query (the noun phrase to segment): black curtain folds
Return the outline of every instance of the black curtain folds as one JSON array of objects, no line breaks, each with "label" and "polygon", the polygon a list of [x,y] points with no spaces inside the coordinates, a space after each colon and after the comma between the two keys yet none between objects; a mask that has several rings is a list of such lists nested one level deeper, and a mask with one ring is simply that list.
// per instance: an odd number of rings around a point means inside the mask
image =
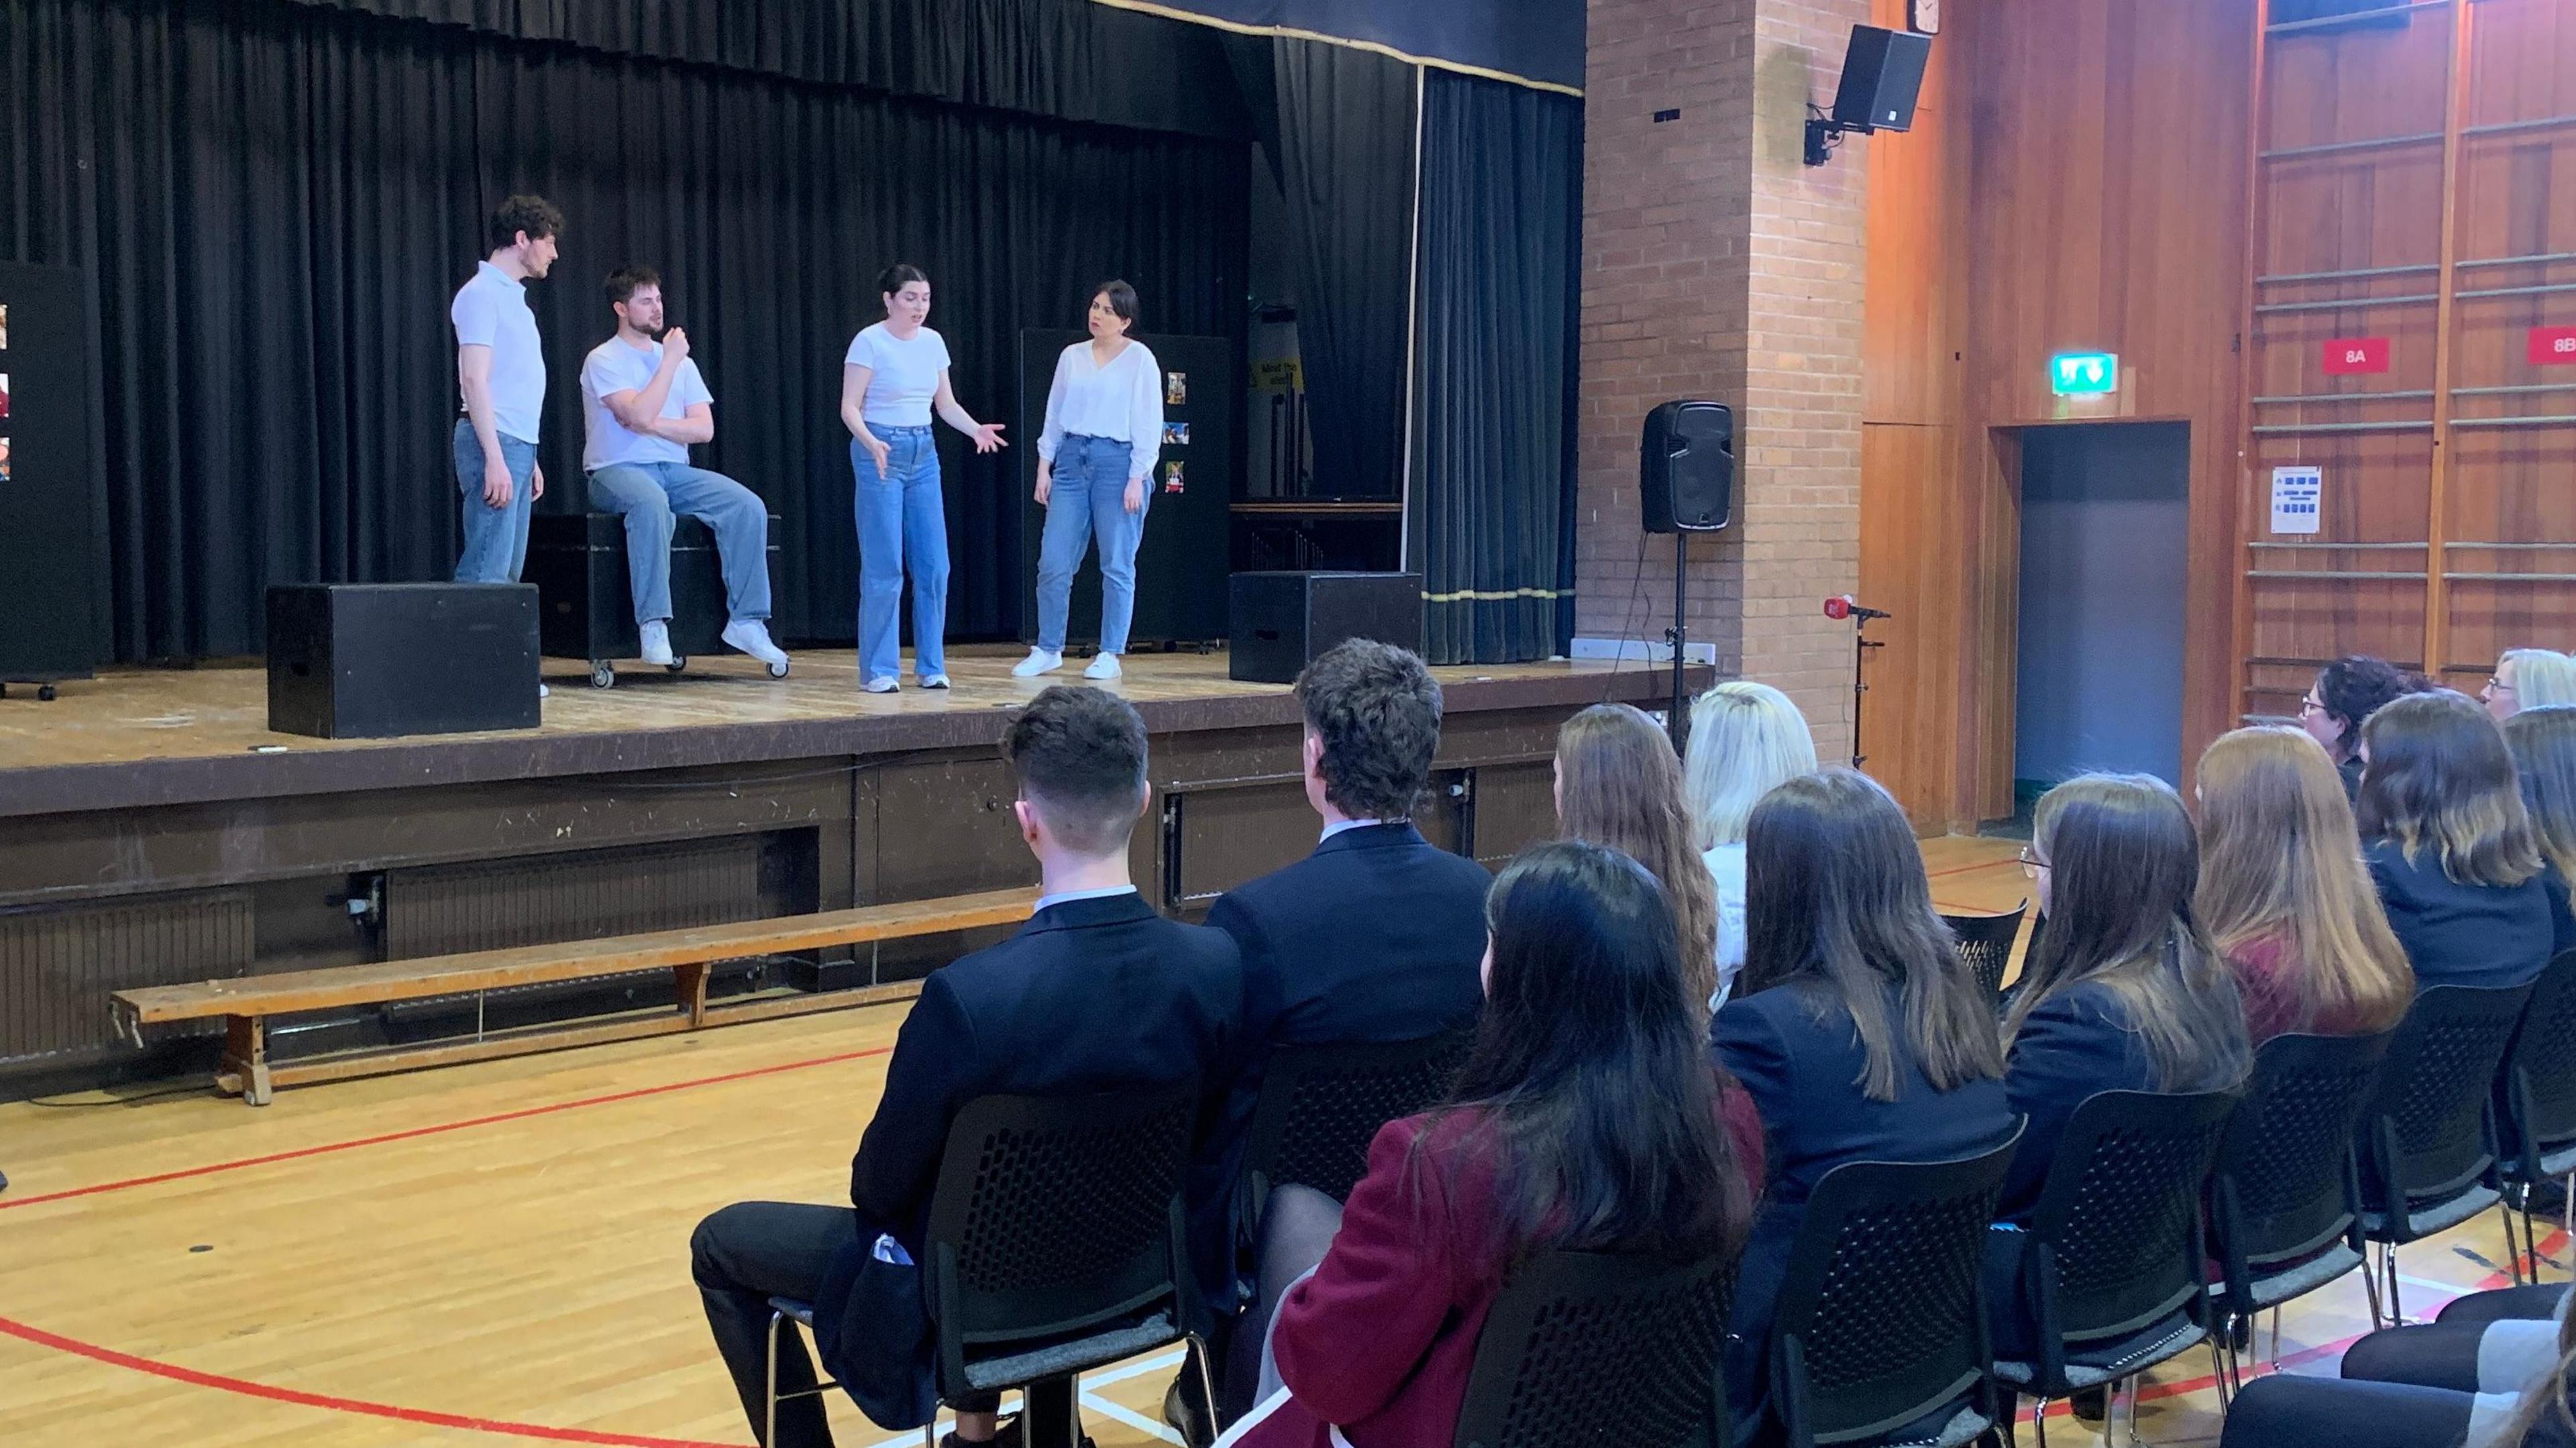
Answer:
[{"label": "black curtain folds", "polygon": [[1572,594],[1566,503],[1571,491],[1582,112],[1578,99],[1434,70],[1424,77],[1419,277],[1415,321],[1414,410],[1408,565],[1426,576],[1426,647],[1433,662],[1503,662],[1546,657],[1560,647],[1560,604]]},{"label": "black curtain folds", "polygon": [[1469,67],[1553,86],[1579,88],[1585,79],[1586,8],[1581,0],[1440,0],[1436,3],[1396,4],[1383,0],[1159,0],[1160,4],[1227,24],[1263,30],[1294,30],[1381,46],[1444,66]]},{"label": "black curtain folds", "polygon": [[[553,277],[531,286],[551,370],[542,455],[554,507],[578,497],[579,360],[613,329],[598,281],[627,260],[655,264],[716,396],[717,440],[697,458],[755,488],[783,518],[777,626],[786,637],[843,641],[853,634],[855,564],[847,438],[836,416],[841,358],[852,331],[879,316],[874,275],[899,259],[929,271],[961,401],[983,419],[1007,418],[1020,327],[1077,321],[1093,282],[1123,275],[1144,294],[1143,332],[1242,335],[1246,143],[1050,120],[577,49],[278,0],[0,0],[0,257],[83,267],[98,281],[115,655],[126,659],[258,652],[266,586],[277,581],[441,578],[453,565],[458,525],[448,439],[457,407],[447,303],[482,253],[483,219],[503,194],[530,189],[557,201],[569,219]],[[942,427],[954,569],[950,629],[958,637],[1015,635],[1021,589],[1015,473]]]}]

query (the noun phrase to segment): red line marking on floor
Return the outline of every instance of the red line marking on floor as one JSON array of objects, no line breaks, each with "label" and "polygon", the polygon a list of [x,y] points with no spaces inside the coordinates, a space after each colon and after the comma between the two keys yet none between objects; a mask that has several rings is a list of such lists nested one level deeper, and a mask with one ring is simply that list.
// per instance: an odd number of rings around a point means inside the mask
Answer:
[{"label": "red line marking on floor", "polygon": [[9,1209],[238,1170],[549,1115],[574,1109],[610,1104],[888,1054],[891,1047],[880,1047],[782,1063],[443,1123],[28,1196],[0,1197],[0,1210]]},{"label": "red line marking on floor", "polygon": [[107,1365],[182,1383],[269,1401],[416,1424],[559,1442],[627,1448],[740,1448],[735,1444],[531,1424],[373,1402],[268,1385],[145,1358],[53,1333],[0,1316],[0,1333]]},{"label": "red line marking on floor", "polygon": [[1926,879],[1938,879],[1965,873],[2016,866],[2019,862],[2017,856],[2008,856],[1997,860],[1954,866],[1928,872]]}]

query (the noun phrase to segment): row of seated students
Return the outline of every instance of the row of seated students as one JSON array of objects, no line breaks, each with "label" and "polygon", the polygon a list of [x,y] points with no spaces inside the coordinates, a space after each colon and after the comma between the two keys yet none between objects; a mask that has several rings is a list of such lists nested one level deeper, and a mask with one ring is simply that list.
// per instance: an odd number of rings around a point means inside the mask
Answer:
[{"label": "row of seated students", "polygon": [[[1129,706],[1096,690],[1048,689],[1011,726],[1018,820],[1045,880],[1039,912],[1014,939],[933,973],[900,1033],[880,1105],[853,1163],[851,1207],[742,1203],[708,1217],[693,1240],[694,1269],[719,1346],[758,1431],[770,1294],[815,1300],[817,1344],[844,1383],[913,1359],[920,1309],[851,1295],[854,1266],[879,1242],[917,1252],[938,1155],[956,1111],[974,1097],[1206,1083],[1190,1208],[1195,1262],[1221,1329],[1218,1418],[1236,1442],[1393,1448],[1450,1439],[1482,1318],[1512,1267],[1540,1250],[1742,1249],[1727,1377],[1734,1416],[1750,1438],[1768,1433],[1761,1368],[1769,1313],[1805,1201],[1826,1172],[1847,1161],[1953,1159],[2022,1134],[1993,1242],[1988,1296],[1997,1355],[2026,1353],[2016,1242],[2074,1106],[2101,1090],[2202,1091],[2236,1084],[2260,1041],[2280,1032],[2377,1032],[2397,1022],[2420,981],[2525,982],[2576,935],[2559,881],[2576,835],[2576,708],[2527,711],[2505,731],[2462,695],[2392,700],[2364,721],[2359,823],[2326,750],[2295,728],[2240,729],[2201,760],[2198,824],[2172,787],[2144,776],[2085,776],[2042,798],[2025,861],[2045,922],[1999,1030],[1992,999],[1956,961],[1903,811],[1864,775],[1815,768],[1803,724],[1776,691],[1730,682],[1699,701],[1688,771],[1649,719],[1624,705],[1585,710],[1561,734],[1556,773],[1562,841],[1528,851],[1497,879],[1425,842],[1406,820],[1438,746],[1438,688],[1409,653],[1355,642],[1318,659],[1301,681],[1306,791],[1325,828],[1310,858],[1225,896],[1203,928],[1160,919],[1127,881],[1127,835],[1146,805],[1144,729]],[[1411,1040],[1473,1020],[1476,1045],[1447,1102],[1382,1130],[1347,1204],[1282,1187],[1248,1241],[1236,1241],[1229,1207],[1261,1064],[1276,1044]],[[829,1443],[819,1398],[781,1403],[777,1443]],[[951,1444],[1018,1440],[988,1402],[966,1402]],[[812,1364],[791,1340],[777,1371],[782,1394],[812,1384]],[[1204,1442],[1206,1406],[1176,1387],[1166,1411]],[[1722,847],[1741,853],[1734,903]]]}]

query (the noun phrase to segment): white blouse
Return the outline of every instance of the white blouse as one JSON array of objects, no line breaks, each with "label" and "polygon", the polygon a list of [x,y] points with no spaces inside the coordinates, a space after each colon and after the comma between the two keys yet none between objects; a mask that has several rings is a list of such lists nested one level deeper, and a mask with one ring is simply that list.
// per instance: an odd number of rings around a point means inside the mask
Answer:
[{"label": "white blouse", "polygon": [[1163,379],[1156,359],[1144,344],[1132,340],[1104,366],[1094,365],[1089,341],[1073,343],[1060,354],[1050,389],[1043,430],[1037,445],[1040,456],[1052,463],[1065,436],[1081,435],[1128,443],[1131,450],[1128,472],[1130,479],[1149,477],[1157,459],[1163,431]]}]

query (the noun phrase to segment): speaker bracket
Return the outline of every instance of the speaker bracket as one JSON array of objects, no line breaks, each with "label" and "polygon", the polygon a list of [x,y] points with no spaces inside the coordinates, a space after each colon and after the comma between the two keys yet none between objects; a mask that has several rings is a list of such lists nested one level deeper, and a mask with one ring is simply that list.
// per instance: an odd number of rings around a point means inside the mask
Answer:
[{"label": "speaker bracket", "polygon": [[1809,103],[1810,114],[1805,123],[1804,162],[1808,167],[1822,167],[1830,162],[1845,133],[1874,134],[1876,130],[1869,125],[1837,120],[1821,107]]}]

